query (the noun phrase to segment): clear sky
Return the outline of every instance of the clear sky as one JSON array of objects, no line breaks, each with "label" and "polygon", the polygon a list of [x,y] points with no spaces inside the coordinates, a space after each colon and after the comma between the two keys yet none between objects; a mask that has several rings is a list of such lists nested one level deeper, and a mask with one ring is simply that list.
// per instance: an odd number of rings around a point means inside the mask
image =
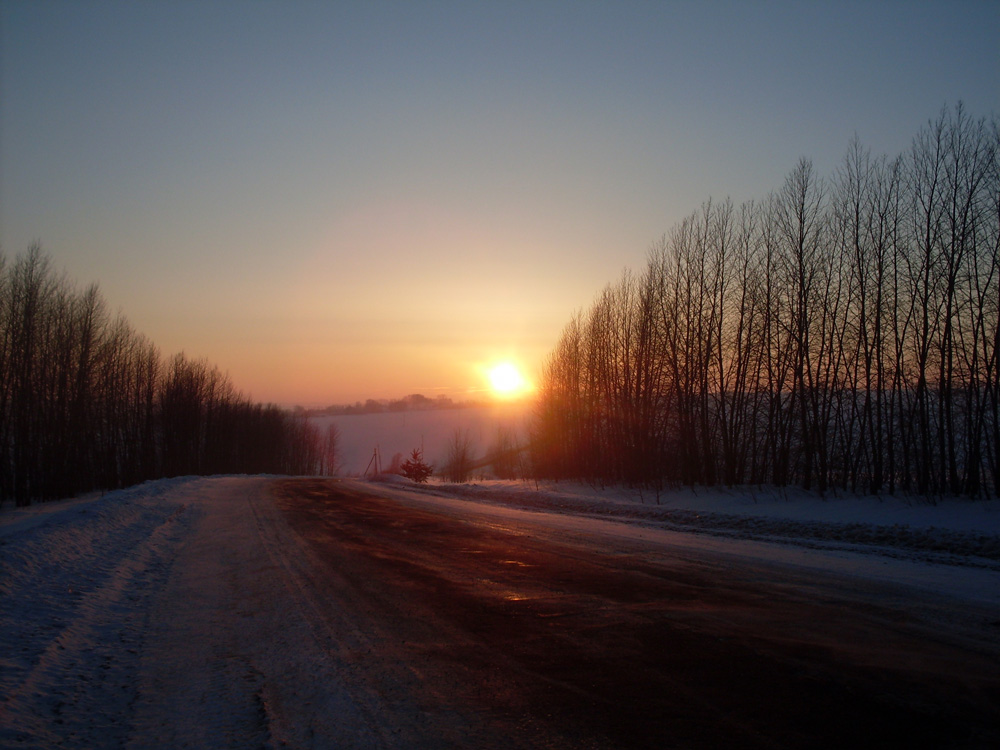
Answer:
[{"label": "clear sky", "polygon": [[776,190],[800,156],[811,157],[820,175],[832,175],[854,133],[876,153],[900,154],[925,122],[961,99],[974,117],[1000,112],[1000,2],[544,2],[346,2],[181,0],[133,2],[0,0],[0,248],[10,258],[39,240],[57,267],[82,284],[98,281],[107,301],[167,354],[207,357],[255,400],[318,405],[419,393],[465,399],[484,386],[483,366],[511,358],[533,376],[571,316],[627,267],[641,269],[651,244],[708,197],[741,201]]}]

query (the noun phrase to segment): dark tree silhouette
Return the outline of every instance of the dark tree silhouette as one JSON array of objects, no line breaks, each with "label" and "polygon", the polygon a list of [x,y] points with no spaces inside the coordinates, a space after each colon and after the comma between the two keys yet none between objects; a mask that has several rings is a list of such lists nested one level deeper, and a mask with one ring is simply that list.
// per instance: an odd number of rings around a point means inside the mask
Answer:
[{"label": "dark tree silhouette", "polygon": [[0,254],[0,504],[9,499],[20,505],[97,489],[117,488],[157,477],[190,474],[267,472],[309,474],[331,464],[334,446],[330,434],[324,447],[313,425],[273,406],[254,404],[236,390],[229,379],[206,361],[190,361],[181,354],[163,362],[155,346],[132,328],[122,316],[112,317],[95,284],[81,291],[53,271],[49,260],[36,245],[10,263]]},{"label": "dark tree silhouette", "polygon": [[763,201],[741,205],[709,201],[653,245],[643,275],[626,274],[570,322],[546,364],[531,432],[531,454],[535,475],[642,484],[794,484],[824,492],[831,488],[880,493],[995,495],[1000,487],[1000,131],[997,120],[972,119],[961,105],[944,111],[918,133],[909,152],[896,158],[874,157],[855,140],[834,177],[820,180],[808,159],[799,161],[778,191]]},{"label": "dark tree silhouette", "polygon": [[422,460],[422,452],[418,449],[414,449],[410,457],[403,462],[400,467],[402,475],[417,483],[425,483],[433,472],[433,468]]}]

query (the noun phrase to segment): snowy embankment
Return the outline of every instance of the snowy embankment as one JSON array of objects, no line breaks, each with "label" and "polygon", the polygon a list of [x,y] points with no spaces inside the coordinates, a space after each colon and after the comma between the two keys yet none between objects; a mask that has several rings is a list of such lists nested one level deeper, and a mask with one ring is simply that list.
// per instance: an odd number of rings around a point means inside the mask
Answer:
[{"label": "snowy embankment", "polygon": [[148,621],[149,599],[165,582],[173,556],[191,518],[174,492],[190,480],[174,479],[147,483],[125,491],[0,512],[0,747],[53,747],[69,739],[81,747],[91,738],[100,737],[102,746],[122,745],[128,728],[118,722],[136,698],[138,656]]},{"label": "snowy embankment", "polygon": [[611,488],[600,489],[575,483],[485,482],[468,484],[430,483],[425,491],[443,492],[460,498],[530,510],[570,514],[731,539],[759,541],[821,550],[871,554],[937,564],[976,567],[1000,571],[1000,502],[954,499],[932,503],[928,500],[848,496],[822,498],[806,491],[751,488],[722,489],[718,488],[684,489],[656,492]]}]

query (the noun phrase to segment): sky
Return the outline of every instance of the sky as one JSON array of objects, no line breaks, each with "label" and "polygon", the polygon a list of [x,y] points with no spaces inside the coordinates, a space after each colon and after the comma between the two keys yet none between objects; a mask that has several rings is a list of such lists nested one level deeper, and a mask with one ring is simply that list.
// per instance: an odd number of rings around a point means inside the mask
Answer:
[{"label": "sky", "polygon": [[758,200],[779,187],[801,156],[811,159],[819,175],[832,176],[854,136],[876,154],[901,154],[926,122],[960,100],[975,117],[1000,114],[1000,2],[847,2],[349,2],[182,0],[133,2],[0,0],[0,250],[10,259],[38,241],[55,266],[81,285],[98,282],[105,300],[168,354],[207,358],[257,401],[318,406],[417,393],[465,400],[483,394],[488,366],[509,359],[534,381],[567,321],[627,268],[641,270],[652,244],[707,199]]}]

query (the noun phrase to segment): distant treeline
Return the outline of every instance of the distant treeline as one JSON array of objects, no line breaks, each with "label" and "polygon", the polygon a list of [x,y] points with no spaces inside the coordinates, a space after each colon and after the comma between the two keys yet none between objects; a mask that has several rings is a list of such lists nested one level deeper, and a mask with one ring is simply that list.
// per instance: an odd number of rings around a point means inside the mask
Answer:
[{"label": "distant treeline", "polygon": [[255,404],[236,390],[226,375],[205,361],[190,361],[182,353],[164,361],[154,344],[133,329],[121,315],[111,315],[95,284],[81,291],[52,269],[49,259],[35,245],[11,263],[0,253],[0,504],[12,499],[19,505],[100,489],[120,488],[153,478],[191,474],[244,473],[312,474],[325,468],[329,446],[307,420],[292,416],[273,405]]},{"label": "distant treeline", "polygon": [[432,399],[421,394],[412,394],[399,399],[368,399],[364,402],[358,401],[353,404],[343,405],[333,405],[320,409],[302,410],[308,416],[332,416],[427,410],[464,408],[479,405],[475,403],[457,403],[448,397],[441,395]]},{"label": "distant treeline", "polygon": [[896,157],[875,156],[855,140],[835,175],[821,180],[808,160],[800,161],[779,190],[760,203],[708,202],[652,247],[645,270],[607,287],[589,310],[570,321],[546,366],[532,439],[535,470],[541,475],[625,483],[770,484],[877,493],[996,495],[1000,486],[1000,164],[1000,128],[996,119],[973,119],[959,104],[922,128],[908,152]]}]

